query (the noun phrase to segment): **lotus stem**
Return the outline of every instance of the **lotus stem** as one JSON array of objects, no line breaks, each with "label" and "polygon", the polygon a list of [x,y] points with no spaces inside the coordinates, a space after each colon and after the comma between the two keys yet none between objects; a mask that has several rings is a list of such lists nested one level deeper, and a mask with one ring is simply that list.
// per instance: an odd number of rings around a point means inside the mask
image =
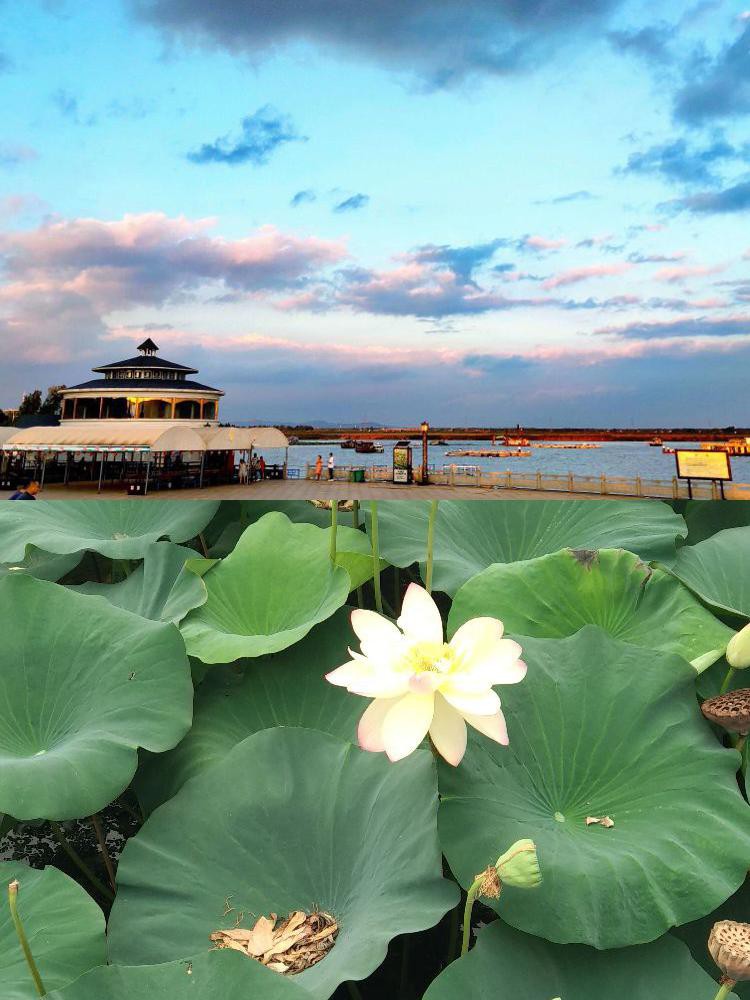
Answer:
[{"label": "lotus stem", "polygon": [[408,935],[404,935],[401,960],[400,976],[399,997],[403,1000],[407,997],[409,974],[409,964],[410,944]]},{"label": "lotus stem", "polygon": [[455,959],[457,951],[458,935],[460,919],[460,904],[454,907],[450,913],[448,933],[447,964],[449,964]]},{"label": "lotus stem", "polygon": [[111,857],[108,850],[103,830],[97,814],[93,814],[89,819],[95,832],[98,844],[107,873],[112,890],[116,891],[115,873]]},{"label": "lotus stem", "polygon": [[376,609],[379,614],[383,615],[383,606],[381,590],[380,571],[379,541],[378,530],[378,516],[377,501],[371,501],[371,539],[373,562],[373,583]]},{"label": "lotus stem", "polygon": [[12,921],[36,990],[40,997],[46,997],[46,991],[31,951],[17,907],[17,900],[20,883],[16,879],[8,884],[8,900]]},{"label": "lotus stem", "polygon": [[438,500],[431,501],[428,518],[427,551],[425,579],[425,588],[429,594],[432,590],[433,562],[433,556],[435,525],[438,508]]},{"label": "lotus stem", "polygon": [[733,666],[729,666],[720,688],[719,694],[724,694],[728,689],[732,679],[735,669]]},{"label": "lotus stem", "polygon": [[394,591],[393,589],[394,606],[398,607],[400,603],[400,575],[398,566],[393,566],[393,583]]},{"label": "lotus stem", "polygon": [[362,1000],[362,995],[359,989],[356,984],[352,981],[347,981],[346,986],[350,996],[354,1000]]},{"label": "lotus stem", "polygon": [[338,513],[338,501],[334,499],[331,502],[331,526],[330,549],[330,559],[335,567],[337,552],[337,535]]},{"label": "lotus stem", "polygon": [[359,500],[353,500],[352,509],[352,515],[353,527],[358,530],[360,526],[360,505]]},{"label": "lotus stem", "polygon": [[203,533],[199,533],[198,537],[203,554],[204,558],[209,558],[208,549],[205,538]]},{"label": "lotus stem", "polygon": [[96,890],[106,899],[111,902],[114,900],[114,895],[110,889],[97,877],[91,869],[83,860],[68,841],[59,823],[54,821],[50,821],[52,832],[58,842],[73,863],[89,881]]},{"label": "lotus stem", "polygon": [[464,911],[464,916],[462,942],[460,957],[466,955],[469,949],[470,936],[471,932],[471,918],[473,905],[482,883],[483,879],[480,875],[472,883],[468,891]]},{"label": "lotus stem", "polygon": [[725,982],[721,985],[719,990],[716,995],[715,1000],[725,1000],[729,995],[736,984],[736,981],[729,981]]}]

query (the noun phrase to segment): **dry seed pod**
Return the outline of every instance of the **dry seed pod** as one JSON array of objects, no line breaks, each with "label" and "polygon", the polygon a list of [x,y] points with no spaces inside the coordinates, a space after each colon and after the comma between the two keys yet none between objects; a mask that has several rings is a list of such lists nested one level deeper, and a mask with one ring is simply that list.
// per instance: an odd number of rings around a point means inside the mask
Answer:
[{"label": "dry seed pod", "polygon": [[733,691],[713,697],[702,703],[701,710],[706,718],[731,732],[747,735],[750,730],[750,687]]},{"label": "dry seed pod", "polygon": [[726,977],[734,982],[750,981],[750,924],[724,920],[714,924],[709,936],[708,949],[716,965]]}]

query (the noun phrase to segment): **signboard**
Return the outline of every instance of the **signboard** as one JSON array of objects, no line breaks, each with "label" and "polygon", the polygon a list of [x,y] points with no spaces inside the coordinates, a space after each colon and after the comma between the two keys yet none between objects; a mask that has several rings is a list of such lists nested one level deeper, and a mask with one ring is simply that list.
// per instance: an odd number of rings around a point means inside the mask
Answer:
[{"label": "signboard", "polygon": [[732,477],[729,453],[722,451],[696,450],[690,450],[676,449],[675,454],[678,477],[688,479],[722,481],[731,481]]},{"label": "signboard", "polygon": [[393,449],[393,483],[408,484],[412,482],[412,449],[408,442],[398,442]]}]

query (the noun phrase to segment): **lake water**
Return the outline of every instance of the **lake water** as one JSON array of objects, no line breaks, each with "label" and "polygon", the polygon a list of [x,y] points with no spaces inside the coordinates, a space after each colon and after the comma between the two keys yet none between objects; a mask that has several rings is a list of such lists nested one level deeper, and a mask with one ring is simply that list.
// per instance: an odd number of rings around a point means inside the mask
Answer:
[{"label": "lake water", "polygon": [[[487,471],[530,473],[593,475],[670,479],[675,473],[675,455],[663,454],[660,447],[652,447],[644,442],[603,442],[596,449],[550,449],[531,446],[522,450],[531,451],[530,457],[516,458],[447,457],[446,452],[450,450],[486,449],[492,446],[486,441],[465,441],[444,446],[429,444],[429,465],[439,470],[450,464],[475,466]],[[314,464],[317,455],[321,453],[325,465],[329,452],[333,453],[337,467],[346,466],[361,468],[372,466],[392,466],[393,441],[383,440],[385,451],[379,454],[358,454],[350,449],[341,449],[338,444],[314,445],[298,444],[289,447],[289,468],[300,468],[302,476],[307,463]],[[733,476],[736,482],[750,482],[750,457],[732,457]],[[261,449],[267,463],[284,462],[283,450]],[[421,466],[421,444],[413,444],[413,460],[415,468]],[[670,442],[669,447],[700,448],[694,441]]]}]

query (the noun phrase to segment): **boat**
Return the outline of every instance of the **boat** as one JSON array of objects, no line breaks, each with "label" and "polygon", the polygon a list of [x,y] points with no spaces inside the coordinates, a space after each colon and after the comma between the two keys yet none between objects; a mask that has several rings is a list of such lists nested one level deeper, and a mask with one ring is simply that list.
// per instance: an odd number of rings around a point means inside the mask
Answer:
[{"label": "boat", "polygon": [[377,442],[367,441],[355,441],[353,446],[356,453],[364,454],[375,453],[384,453],[384,446]]},{"label": "boat", "polygon": [[346,439],[341,439],[339,442],[339,447],[342,449],[352,449],[355,447],[355,443],[354,439],[348,438]]},{"label": "boat", "polygon": [[528,438],[520,436],[512,437],[514,436],[505,436],[502,440],[503,445],[518,447],[527,447],[531,444]]},{"label": "boat", "polygon": [[655,437],[648,441],[649,446],[654,447],[663,447],[663,439],[659,437]]},{"label": "boat", "polygon": [[665,446],[663,447],[662,448],[662,453],[665,454],[674,454],[676,453],[676,449],[672,447],[669,447]]},{"label": "boat", "polygon": [[444,439],[440,439],[432,443],[438,446],[446,446],[448,445],[448,441]]}]

